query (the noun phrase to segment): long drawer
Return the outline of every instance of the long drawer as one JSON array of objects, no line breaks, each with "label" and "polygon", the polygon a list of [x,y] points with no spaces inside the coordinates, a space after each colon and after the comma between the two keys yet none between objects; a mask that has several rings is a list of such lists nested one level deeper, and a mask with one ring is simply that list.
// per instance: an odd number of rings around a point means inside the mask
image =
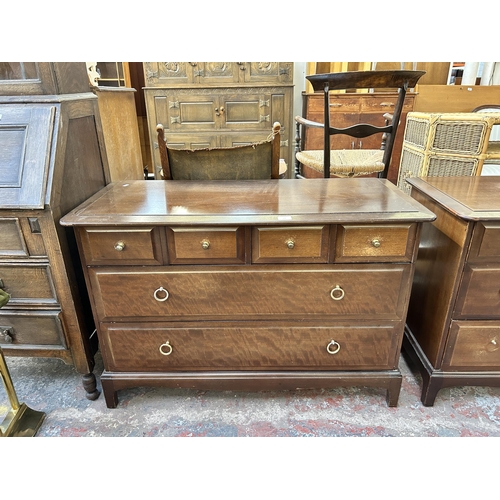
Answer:
[{"label": "long drawer", "polygon": [[264,322],[230,323],[197,322],[193,323],[160,323],[122,324],[118,323],[102,324],[100,334],[106,369],[112,371],[161,371],[259,369],[274,369],[278,370],[299,369],[345,370],[350,369],[394,369],[397,365],[396,347],[399,339],[395,332],[401,325],[400,321],[381,325],[352,326],[344,325],[327,326],[320,323],[302,325],[289,322],[279,324]]},{"label": "long drawer", "polygon": [[66,347],[60,315],[60,311],[8,311],[4,309],[0,312],[0,345],[5,348],[40,345],[41,346],[61,346]]},{"label": "long drawer", "polygon": [[259,266],[194,266],[150,268],[89,268],[89,274],[99,321],[122,320],[126,318],[175,319],[237,319],[294,318],[302,320],[314,318],[318,315],[361,319],[375,318],[393,320],[401,319],[406,311],[407,292],[410,266],[406,264],[396,265],[335,265]]},{"label": "long drawer", "polygon": [[8,304],[9,307],[14,306],[39,305],[50,306],[58,304],[49,263],[37,264],[12,262],[0,265],[0,277],[4,290],[12,296]]}]

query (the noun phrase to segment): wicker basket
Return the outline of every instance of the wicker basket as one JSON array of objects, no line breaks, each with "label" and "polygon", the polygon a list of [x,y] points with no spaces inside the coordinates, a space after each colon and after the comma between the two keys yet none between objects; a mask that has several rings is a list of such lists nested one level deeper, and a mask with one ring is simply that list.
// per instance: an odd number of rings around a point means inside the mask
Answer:
[{"label": "wicker basket", "polygon": [[410,192],[410,186],[404,181],[409,177],[440,176],[457,176],[480,175],[484,161],[494,157],[499,157],[497,143],[490,143],[489,139],[493,125],[500,124],[500,113],[432,113],[410,112],[407,116],[398,180],[398,186],[406,192]]}]

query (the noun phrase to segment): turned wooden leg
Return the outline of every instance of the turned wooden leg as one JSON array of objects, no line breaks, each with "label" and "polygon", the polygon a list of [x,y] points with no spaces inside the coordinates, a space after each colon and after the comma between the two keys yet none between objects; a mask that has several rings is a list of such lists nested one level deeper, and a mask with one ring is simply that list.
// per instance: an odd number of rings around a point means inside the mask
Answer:
[{"label": "turned wooden leg", "polygon": [[99,397],[100,393],[97,389],[96,378],[93,373],[88,373],[82,377],[83,386],[86,391],[86,395],[87,399],[91,400],[95,400]]}]

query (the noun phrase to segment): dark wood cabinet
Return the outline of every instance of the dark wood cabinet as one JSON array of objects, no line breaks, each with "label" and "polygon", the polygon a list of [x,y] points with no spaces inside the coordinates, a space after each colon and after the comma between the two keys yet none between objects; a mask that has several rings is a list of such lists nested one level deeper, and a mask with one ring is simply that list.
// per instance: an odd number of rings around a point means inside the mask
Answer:
[{"label": "dark wood cabinet", "polygon": [[437,215],[437,219],[423,228],[408,315],[404,347],[419,368],[423,378],[422,401],[425,406],[432,406],[440,388],[468,385],[500,386],[500,200],[500,177],[463,176],[459,177],[444,177],[410,178],[406,181],[412,186],[412,196]]},{"label": "dark wood cabinet", "polygon": [[62,219],[61,224],[74,227],[91,296],[105,368],[101,380],[108,407],[117,406],[117,390],[143,385],[222,390],[268,390],[358,385],[386,388],[388,405],[396,406],[402,379],[398,364],[415,258],[422,223],[435,217],[386,179],[313,179],[306,181],[285,179],[265,181],[135,181],[111,184]]}]

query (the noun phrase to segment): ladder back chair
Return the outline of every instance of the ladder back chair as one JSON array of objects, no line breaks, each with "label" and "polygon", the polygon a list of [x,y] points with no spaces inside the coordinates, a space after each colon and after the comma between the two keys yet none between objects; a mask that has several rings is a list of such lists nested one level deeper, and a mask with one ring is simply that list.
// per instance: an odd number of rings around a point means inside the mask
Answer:
[{"label": "ladder back chair", "polygon": [[[295,178],[304,178],[299,165],[305,165],[322,173],[325,178],[333,176],[350,177],[377,173],[378,177],[387,178],[390,161],[407,90],[414,87],[426,71],[388,70],[378,71],[355,71],[310,75],[305,77],[311,84],[315,92],[324,92],[324,120],[322,124],[299,116],[295,117],[297,130]],[[336,127],[330,123],[330,92],[336,90],[358,90],[361,89],[382,89],[386,91],[398,89],[398,97],[392,114],[384,114],[385,125],[381,126],[365,123],[359,123],[343,128]],[[331,149],[331,136],[342,134],[357,138],[363,138],[377,134],[381,135],[381,149]],[[323,128],[323,150],[301,150],[305,127]]]},{"label": "ladder back chair", "polygon": [[198,149],[180,149],[170,148],[166,142],[163,124],[157,125],[158,144],[161,162],[161,178],[165,180],[241,180],[276,179],[280,177],[280,123],[276,122],[269,137],[265,141],[230,147],[202,148]]}]

